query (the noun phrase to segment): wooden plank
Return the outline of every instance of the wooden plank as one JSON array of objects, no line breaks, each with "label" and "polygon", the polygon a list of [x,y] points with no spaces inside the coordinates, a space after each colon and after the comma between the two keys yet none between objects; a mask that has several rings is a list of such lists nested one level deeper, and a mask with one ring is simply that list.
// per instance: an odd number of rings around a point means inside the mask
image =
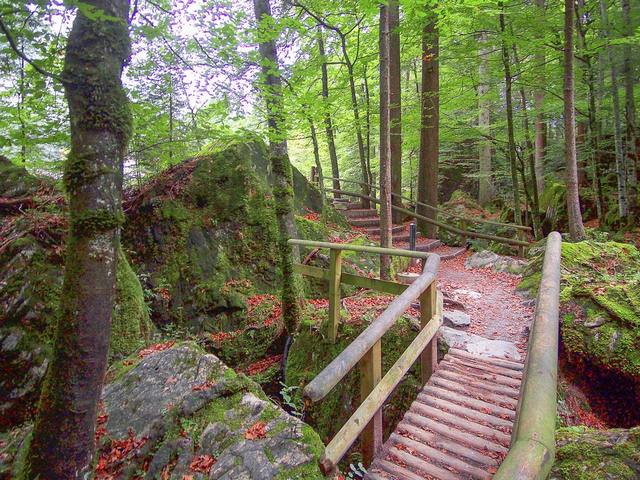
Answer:
[{"label": "wooden plank", "polygon": [[518,401],[512,398],[494,393],[483,389],[479,389],[466,384],[459,384],[439,376],[432,379],[432,384],[448,390],[460,393],[464,395],[469,395],[497,405],[504,406],[515,410]]},{"label": "wooden plank", "polygon": [[425,417],[410,411],[405,413],[404,420],[410,424],[425,429],[427,429],[435,433],[460,442],[464,444],[477,449],[481,451],[485,450],[497,453],[504,454],[508,452],[507,448],[500,444],[466,431],[460,430],[444,423],[440,423],[432,418]]},{"label": "wooden plank", "polygon": [[489,411],[494,415],[509,419],[513,421],[515,418],[515,410],[510,409],[463,394],[461,394],[444,389],[434,385],[427,385],[422,391],[427,395],[465,405],[471,408],[482,411]]},{"label": "wooden plank", "polygon": [[404,432],[419,441],[439,449],[444,449],[458,457],[463,457],[472,462],[488,467],[496,467],[499,465],[498,461],[487,454],[466,446],[460,442],[449,439],[447,437],[426,431],[413,425],[408,422],[403,421],[398,424],[396,432]]},{"label": "wooden plank", "polygon": [[491,480],[491,475],[482,469],[469,464],[466,462],[444,452],[433,448],[409,438],[393,433],[390,438],[391,443],[397,443],[405,446],[413,450],[423,457],[427,458],[438,464],[449,466],[462,473],[468,474],[473,478],[479,480]]},{"label": "wooden plank", "polygon": [[456,357],[475,360],[489,363],[498,366],[502,367],[521,371],[524,370],[524,364],[513,360],[501,359],[492,357],[488,357],[476,355],[471,354],[463,350],[453,348],[449,348],[448,354]]},{"label": "wooden plank", "polygon": [[[421,327],[424,328],[428,323],[437,313],[437,297],[436,282],[433,282],[420,296],[420,317]],[[426,384],[437,367],[437,338],[434,338],[427,346],[420,356],[422,386]]]},{"label": "wooden plank", "polygon": [[[365,399],[369,396],[382,377],[381,341],[378,341],[363,357],[359,362],[360,378],[360,398]],[[383,443],[382,434],[382,411],[380,407],[361,434],[361,453],[363,457],[363,462],[366,468],[370,465]]]},{"label": "wooden plank", "polygon": [[[395,282],[359,276],[358,275],[342,272],[340,280],[342,284],[352,285],[361,288],[365,288],[375,290],[384,293],[395,295],[401,295],[409,286]],[[294,264],[294,272],[302,275],[327,281],[331,278],[329,269],[307,265],[298,264]]]},{"label": "wooden plank", "polygon": [[331,249],[330,254],[329,283],[329,310],[328,314],[329,326],[329,339],[332,343],[336,342],[340,320],[340,309],[341,305],[340,300],[341,293],[340,289],[340,285],[342,265],[342,251]]},{"label": "wooden plank", "polygon": [[436,334],[442,320],[434,318],[415,338],[382,379],[326,447],[320,462],[323,472],[334,472],[338,463],[396,387],[419,356],[427,344]]},{"label": "wooden plank", "polygon": [[466,377],[486,381],[507,387],[512,387],[518,390],[521,384],[521,380],[486,371],[480,367],[470,367],[458,364],[454,362],[449,361],[445,363],[448,370],[457,372]]},{"label": "wooden plank", "polygon": [[443,410],[445,410],[461,417],[468,418],[478,423],[492,425],[496,427],[505,427],[510,430],[513,426],[513,422],[496,416],[456,404],[447,400],[439,399],[420,393],[416,399],[421,403]]},{"label": "wooden plank", "polygon": [[437,478],[440,480],[460,480],[460,478],[457,474],[434,465],[428,463],[421,459],[399,449],[394,446],[389,448],[389,454],[393,457],[397,458],[411,468],[415,469]]},{"label": "wooden plank", "polygon": [[439,376],[442,378],[465,385],[486,390],[490,392],[509,397],[517,401],[519,395],[519,391],[513,388],[489,383],[489,382],[467,378],[463,375],[457,372],[448,370],[448,366],[441,365],[439,371]]},{"label": "wooden plank", "polygon": [[479,361],[479,360],[464,359],[448,355],[447,360],[457,365],[462,365],[473,368],[479,368],[493,373],[497,373],[501,375],[506,376],[520,380],[523,378],[523,372],[519,370],[515,370],[497,366],[491,363]]},{"label": "wooden plank", "polygon": [[[380,469],[381,471],[391,475],[399,480],[424,480],[424,478],[405,468],[383,459],[376,459],[376,468]],[[387,477],[381,477],[384,478],[389,478]]]},{"label": "wooden plank", "polygon": [[455,428],[462,429],[498,443],[505,446],[509,445],[510,441],[510,436],[496,429],[482,425],[470,420],[442,410],[416,402],[411,405],[411,411],[425,417],[429,417],[437,421],[449,424]]}]

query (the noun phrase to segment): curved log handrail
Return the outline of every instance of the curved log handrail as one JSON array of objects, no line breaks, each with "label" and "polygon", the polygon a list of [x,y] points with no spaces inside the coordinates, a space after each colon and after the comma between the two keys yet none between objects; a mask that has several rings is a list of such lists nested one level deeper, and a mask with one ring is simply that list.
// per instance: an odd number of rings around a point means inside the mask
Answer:
[{"label": "curved log handrail", "polygon": [[[445,216],[470,222],[475,223],[491,225],[525,231],[532,231],[531,227],[524,225],[520,225],[508,223],[504,223],[490,220],[469,217],[447,211],[441,208],[435,207],[399,194],[392,192],[392,196],[399,198],[405,201],[412,202]],[[322,180],[335,180],[346,183],[350,183],[373,188],[373,186],[365,182],[355,180],[332,177],[323,177]],[[322,184],[323,189],[327,191],[324,187]]]},{"label": "curved log handrail", "polygon": [[561,235],[557,232],[553,232],[548,236],[534,321],[531,332],[524,374],[512,437],[512,442],[509,452],[495,475],[493,480],[542,480],[546,478],[554,462],[555,452],[555,429],[557,401],[557,386],[560,276],[561,252]]},{"label": "curved log handrail", "polygon": [[[469,231],[454,227],[438,221],[426,217],[406,208],[391,205],[392,209],[434,225],[442,229],[461,236],[485,239],[519,247],[530,247],[529,242],[478,232]],[[351,196],[366,199],[373,203],[381,203],[378,199],[358,193],[341,190],[331,189],[325,189],[325,191],[347,196]]]}]

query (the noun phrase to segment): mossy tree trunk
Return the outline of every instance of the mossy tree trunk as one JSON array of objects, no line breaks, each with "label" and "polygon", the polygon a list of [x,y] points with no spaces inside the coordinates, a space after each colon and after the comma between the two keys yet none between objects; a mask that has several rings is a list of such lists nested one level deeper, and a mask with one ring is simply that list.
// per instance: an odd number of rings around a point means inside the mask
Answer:
[{"label": "mossy tree trunk", "polygon": [[566,177],[566,195],[569,229],[572,240],[577,241],[584,239],[585,234],[580,207],[576,149],[575,126],[574,84],[573,59],[574,55],[573,38],[574,6],[574,0],[565,0],[565,15],[564,32],[565,36],[564,57],[564,114]]},{"label": "mossy tree trunk", "polygon": [[[392,176],[391,151],[390,98],[390,43],[389,38],[390,16],[390,7],[380,3],[379,41],[380,103],[379,161],[380,165],[380,246],[389,249],[392,245]],[[387,255],[380,255],[380,278],[389,280],[391,263],[391,258]]]},{"label": "mossy tree trunk", "polygon": [[492,179],[492,144],[489,138],[491,126],[491,107],[488,95],[490,87],[489,66],[489,60],[490,50],[487,45],[488,40],[486,31],[482,31],[478,36],[479,52],[480,61],[478,72],[479,83],[478,88],[478,106],[479,110],[478,127],[484,137],[479,143],[479,189],[478,200],[481,205],[485,206],[494,198],[494,191]]},{"label": "mossy tree trunk", "polygon": [[[402,201],[400,197],[402,193],[402,136],[401,107],[401,75],[400,42],[400,8],[398,0],[391,0],[388,5],[388,36],[389,58],[389,119],[390,141],[391,185],[393,194],[391,203],[402,208]],[[392,211],[393,222],[402,223],[402,214],[396,211]]]},{"label": "mossy tree trunk", "polygon": [[[631,225],[637,220],[639,207],[638,202],[638,151],[636,141],[637,137],[636,118],[636,111],[634,93],[634,76],[632,48],[631,43],[627,42],[623,48],[623,61],[625,93],[626,137],[627,146],[626,151],[629,159],[628,170],[629,196],[629,221]],[[622,0],[622,11],[624,31],[625,38],[629,40],[633,37],[634,30],[633,26],[630,0]]]},{"label": "mossy tree trunk", "polygon": [[288,154],[284,116],[284,106],[282,94],[282,84],[278,64],[277,50],[275,40],[278,34],[271,13],[270,0],[254,0],[254,11],[258,27],[258,38],[262,75],[260,86],[266,104],[270,149],[270,159],[274,181],[273,189],[276,207],[276,214],[279,232],[279,260],[282,277],[282,303],[283,319],[288,333],[292,334],[296,331],[300,315],[300,290],[293,269],[294,260],[299,260],[299,250],[288,244],[288,239],[297,237],[293,205],[292,172]]},{"label": "mossy tree trunk", "polygon": [[[418,169],[418,201],[433,207],[438,207],[438,178],[439,156],[439,36],[436,13],[433,11],[428,13],[428,20],[423,30],[422,41],[422,71],[420,153]],[[429,238],[436,238],[438,227],[418,219],[417,228]],[[417,211],[420,215],[437,220],[437,213],[433,210],[418,204]]]},{"label": "mossy tree trunk", "polygon": [[63,77],[70,115],[71,150],[65,166],[64,180],[69,199],[70,228],[66,242],[66,263],[60,317],[55,335],[53,356],[46,376],[23,477],[28,478],[55,479],[83,479],[91,477],[95,450],[94,434],[99,400],[106,368],[115,292],[117,252],[123,215],[121,209],[123,159],[131,128],[129,105],[121,81],[122,68],[130,54],[128,27],[129,0],[86,0],[94,8],[90,17],[78,10],[67,44]]}]

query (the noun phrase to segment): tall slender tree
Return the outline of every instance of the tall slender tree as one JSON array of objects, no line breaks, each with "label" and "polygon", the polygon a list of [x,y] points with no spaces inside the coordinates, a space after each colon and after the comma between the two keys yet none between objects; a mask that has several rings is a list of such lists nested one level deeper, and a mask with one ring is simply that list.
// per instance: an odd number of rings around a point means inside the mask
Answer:
[{"label": "tall slender tree", "polygon": [[[629,218],[631,224],[638,218],[638,209],[640,208],[638,204],[638,157],[637,140],[636,111],[634,93],[634,72],[632,58],[632,45],[628,41],[624,46],[623,54],[624,60],[625,109],[626,123],[626,139],[627,145],[626,150],[628,157],[628,168],[629,200]],[[633,35],[633,27],[631,13],[631,0],[622,0],[622,9],[624,29],[624,34],[627,40],[630,40]]]},{"label": "tall slender tree", "polygon": [[488,99],[488,94],[490,86],[489,69],[489,49],[487,45],[487,33],[483,30],[478,36],[480,64],[479,62],[478,109],[479,109],[478,126],[483,136],[479,143],[479,189],[478,200],[481,205],[485,205],[493,199],[492,170],[492,144],[489,138],[490,132],[490,103]]},{"label": "tall slender tree", "polygon": [[[437,17],[435,12],[429,12],[427,22],[422,31],[422,71],[420,154],[418,169],[418,201],[417,212],[425,217],[437,220],[438,190],[439,146],[439,34],[437,24]],[[437,234],[437,227],[423,220],[418,220],[418,229],[429,238],[435,238]]]},{"label": "tall slender tree", "polygon": [[[535,138],[534,142],[535,146],[535,152],[534,157],[537,188],[538,194],[542,195],[545,183],[544,176],[544,163],[546,144],[546,126],[544,112],[544,106],[545,92],[544,87],[546,82],[545,67],[546,63],[544,49],[542,45],[538,45],[538,50],[535,56],[535,60],[537,71],[537,75],[536,88],[534,94],[535,122]],[[546,10],[545,0],[536,0],[536,5],[539,10],[541,16],[542,22],[545,22]],[[538,39],[543,41],[543,38]]]},{"label": "tall slender tree", "polygon": [[274,178],[274,194],[279,234],[278,246],[279,252],[279,264],[282,275],[282,300],[283,320],[290,336],[296,331],[300,313],[300,294],[296,277],[293,270],[293,261],[299,257],[299,251],[288,244],[288,239],[297,237],[293,206],[292,171],[288,153],[281,80],[276,43],[277,34],[269,0],[254,0],[254,12],[258,27],[258,39],[262,76],[260,84],[266,107],[269,138],[270,162]]},{"label": "tall slender tree", "polygon": [[580,207],[576,149],[575,126],[574,81],[573,66],[574,62],[573,29],[575,0],[565,0],[564,25],[565,42],[564,47],[564,124],[565,146],[566,176],[566,197],[569,227],[571,238],[575,241],[584,240],[585,234]]},{"label": "tall slender tree", "polygon": [[[379,148],[380,168],[380,229],[381,247],[390,248],[392,244],[392,182],[390,104],[390,64],[390,7],[380,3],[379,41],[380,95],[380,132],[379,136],[380,144]],[[382,255],[380,259],[380,277],[388,280],[390,273],[390,256]]]},{"label": "tall slender tree", "polygon": [[106,368],[115,292],[116,267],[123,213],[121,208],[123,161],[131,130],[129,103],[121,82],[122,69],[130,54],[128,26],[129,0],[87,0],[93,9],[78,9],[68,40],[62,77],[69,109],[71,140],[71,149],[65,164],[64,182],[69,202],[69,230],[66,240],[65,270],[60,315],[55,334],[53,355],[45,379],[27,458],[22,477],[30,479],[85,479],[91,477],[94,463],[97,410]]},{"label": "tall slender tree", "polygon": [[[401,91],[400,26],[400,9],[398,0],[390,0],[388,5],[389,71],[389,113],[391,177],[392,187],[392,204],[398,206],[402,206],[402,146]],[[395,210],[391,213],[395,223],[401,223],[401,214]]]}]

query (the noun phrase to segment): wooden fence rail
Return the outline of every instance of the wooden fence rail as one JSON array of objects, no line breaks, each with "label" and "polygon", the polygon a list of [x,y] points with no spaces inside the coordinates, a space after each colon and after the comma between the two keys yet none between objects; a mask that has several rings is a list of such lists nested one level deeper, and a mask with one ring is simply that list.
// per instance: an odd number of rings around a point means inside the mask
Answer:
[{"label": "wooden fence rail", "polygon": [[[291,239],[290,244],[315,248],[329,248],[331,261],[329,270],[297,264],[295,269],[299,273],[329,281],[329,317],[331,341],[335,341],[339,325],[340,283],[348,283],[367,287],[386,292],[400,293],[380,316],[373,322],[305,387],[303,394],[306,402],[314,403],[322,400],[348,372],[358,365],[361,379],[361,405],[326,447],[319,466],[325,475],[334,475],[338,463],[357,439],[361,436],[361,447],[364,463],[368,465],[382,444],[382,406],[416,360],[420,358],[422,380],[425,384],[437,365],[437,342],[435,336],[442,322],[442,299],[436,289],[436,277],[440,261],[439,255],[407,250],[319,242]],[[385,281],[341,274],[340,255],[344,250],[418,258],[424,261],[422,274],[409,286]],[[420,300],[421,331],[387,373],[382,377],[381,338],[416,299]]]}]

